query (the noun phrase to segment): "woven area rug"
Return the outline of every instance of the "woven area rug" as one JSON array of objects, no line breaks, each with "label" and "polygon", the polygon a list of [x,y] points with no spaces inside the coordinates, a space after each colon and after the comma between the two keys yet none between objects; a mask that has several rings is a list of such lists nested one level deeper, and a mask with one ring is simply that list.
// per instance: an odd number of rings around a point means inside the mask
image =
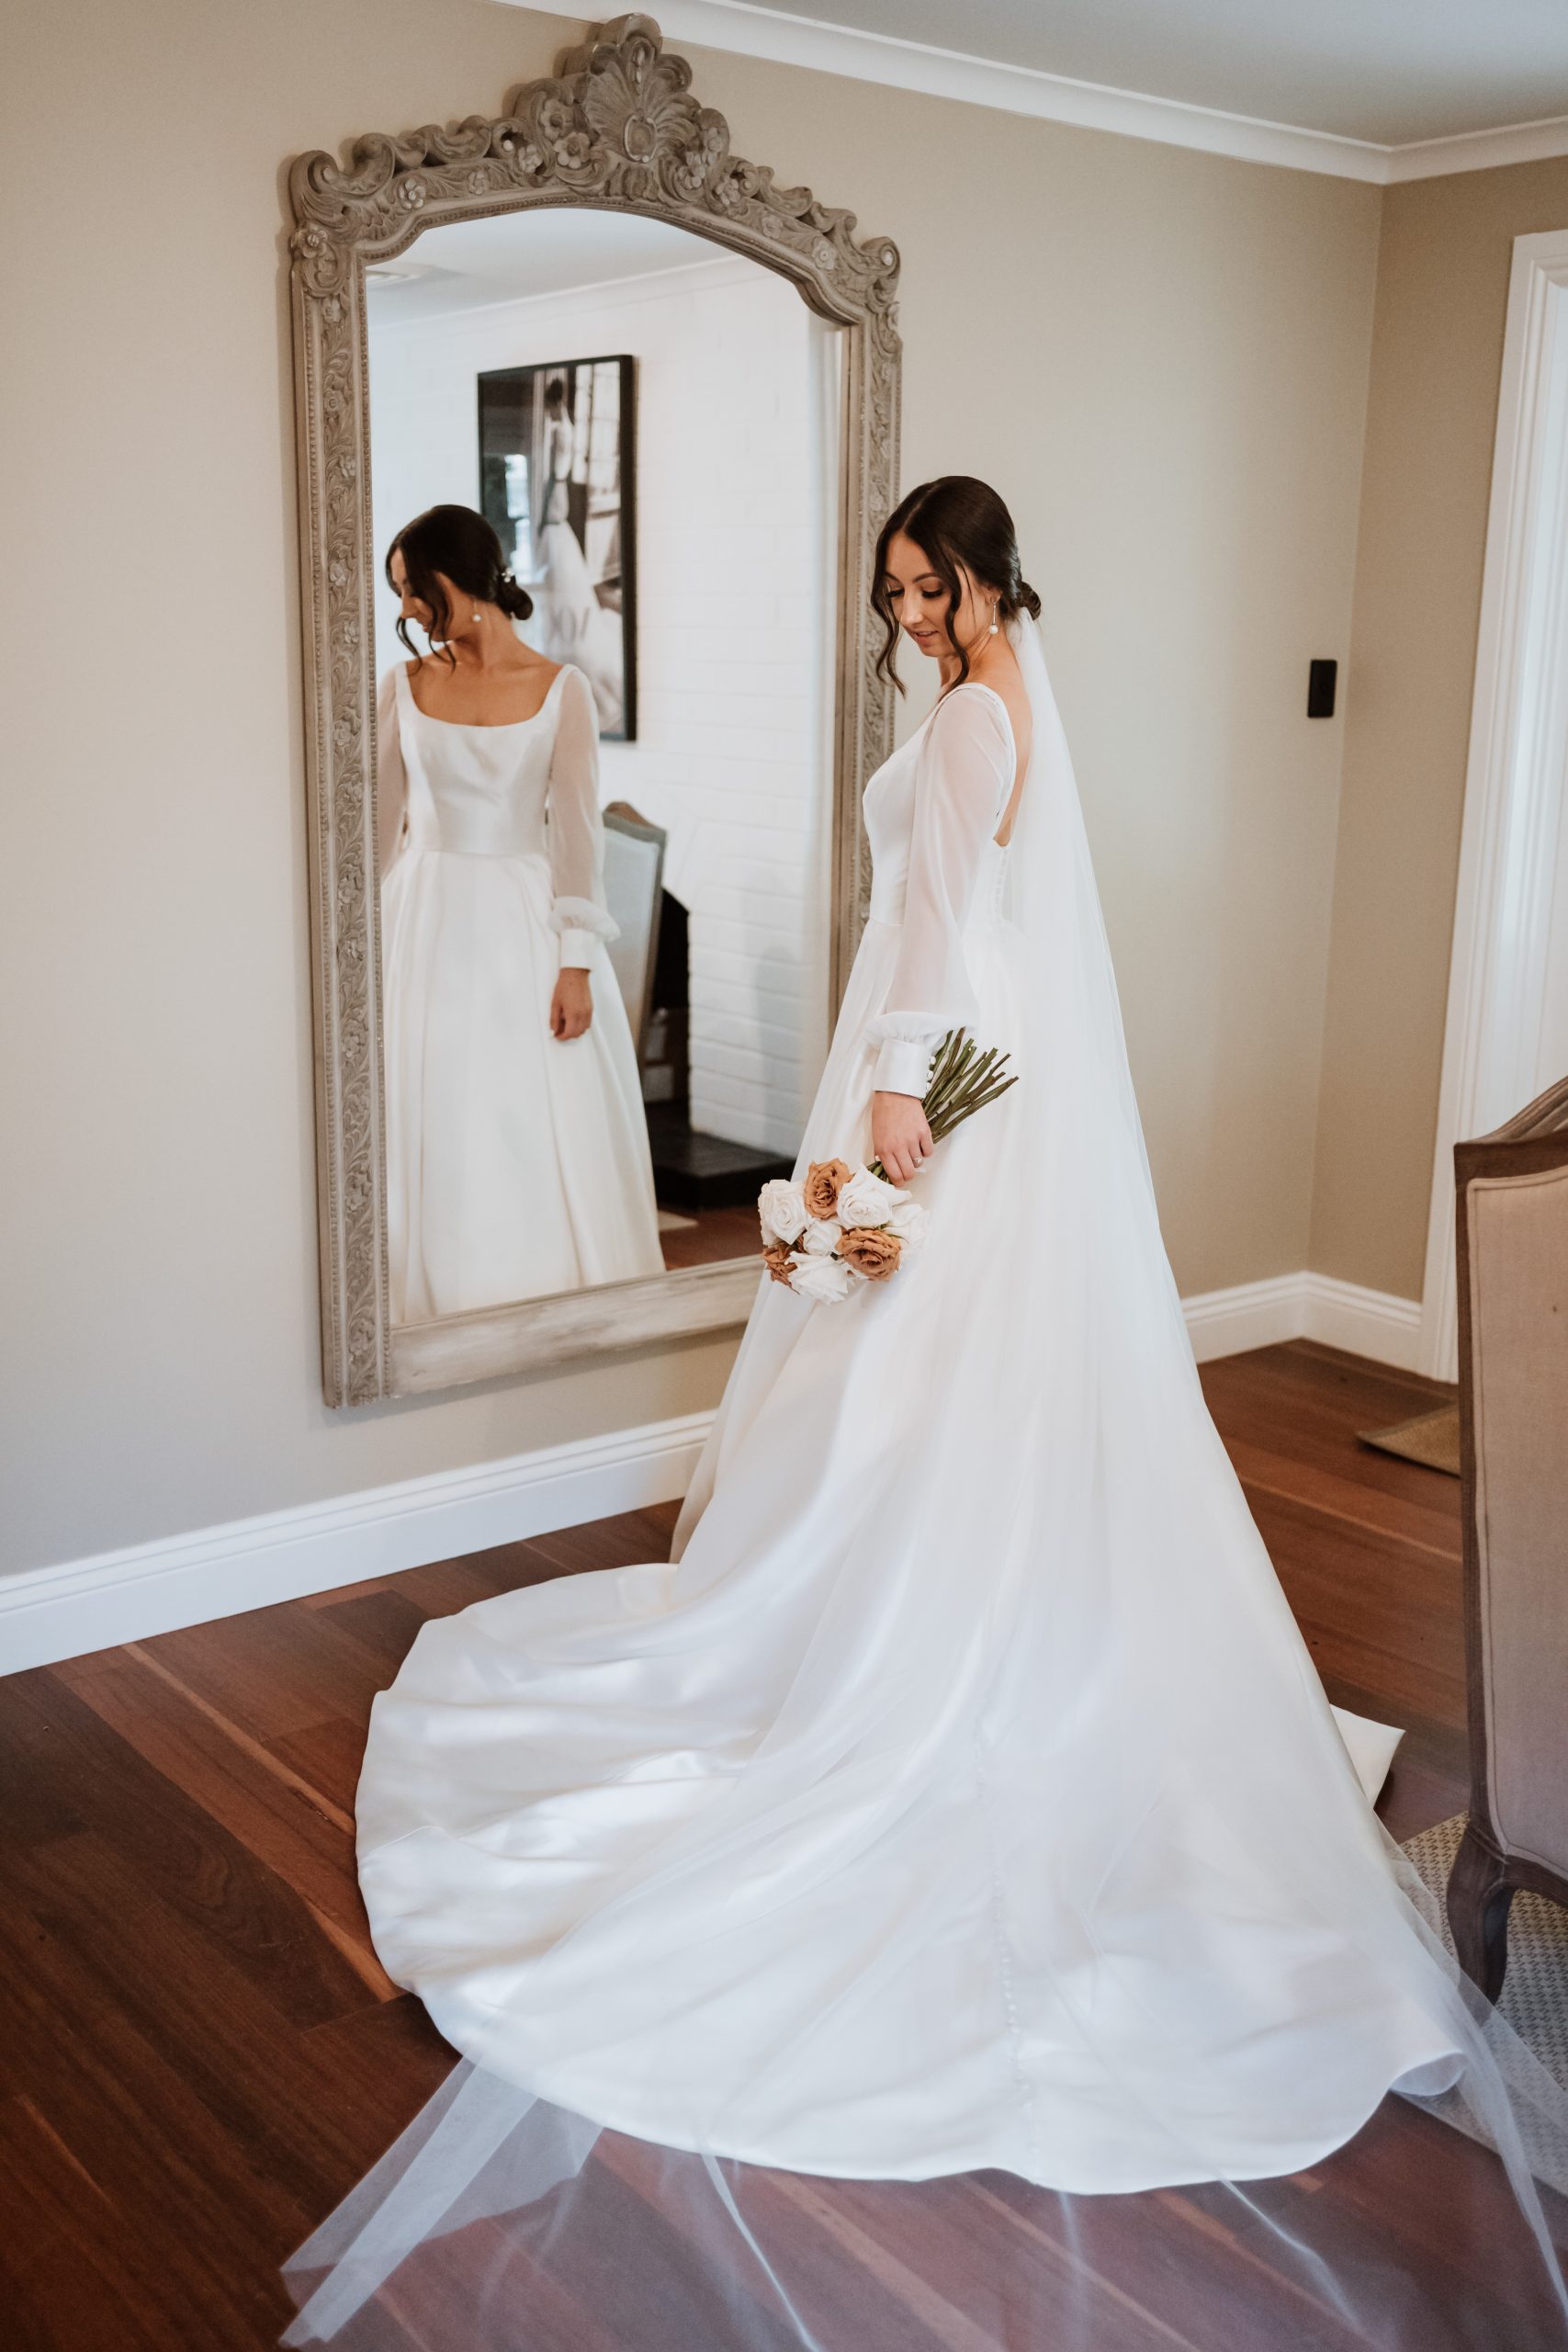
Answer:
[{"label": "woven area rug", "polygon": [[[1529,1892],[1515,1895],[1509,1919],[1507,1971],[1498,2008],[1501,2015],[1555,2080],[1568,2089],[1568,1909]],[[1454,1951],[1446,1909],[1446,1886],[1467,1822],[1461,1813],[1405,1841],[1403,1849],[1437,1898],[1445,1946]],[[1475,2139],[1489,2143],[1489,2137],[1457,2090],[1421,2103]],[[1532,2143],[1527,2128],[1522,2132],[1539,2176],[1568,2195],[1568,2166]]]},{"label": "woven area rug", "polygon": [[1456,1403],[1377,1430],[1359,1432],[1360,1443],[1457,1477],[1461,1476],[1459,1408]]}]

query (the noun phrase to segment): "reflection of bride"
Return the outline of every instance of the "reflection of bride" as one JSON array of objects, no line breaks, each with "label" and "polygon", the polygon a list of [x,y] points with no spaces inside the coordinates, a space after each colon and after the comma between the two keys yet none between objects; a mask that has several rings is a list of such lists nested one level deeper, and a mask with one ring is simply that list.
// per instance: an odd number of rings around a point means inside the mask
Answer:
[{"label": "reflection of bride", "polygon": [[541,644],[550,659],[581,667],[593,687],[601,728],[606,732],[618,732],[624,724],[624,647],[622,616],[600,604],[583,547],[570,521],[570,488],[577,449],[577,432],[567,408],[565,379],[554,376],[546,388],[546,481],[538,550],[544,572]]},{"label": "reflection of bride", "polygon": [[604,944],[616,933],[604,905],[594,709],[586,680],[575,667],[554,669],[518,639],[511,621],[531,611],[526,594],[501,571],[501,547],[488,523],[465,507],[434,507],[400,532],[387,560],[389,581],[436,650],[389,671],[381,687],[378,724],[390,1288],[393,1320],[409,1322],[663,1271],[637,1059],[626,1012]]},{"label": "reflection of bride", "polygon": [[[1443,1954],[1411,1870],[1371,1809],[1394,1736],[1331,1710],[1203,1404],[1157,1224],[1073,775],[1006,509],[985,485],[957,477],[912,492],[885,530],[875,573],[885,621],[941,662],[942,698],[866,790],[873,899],[801,1157],[877,1154],[930,1207],[930,1237],[913,1267],[830,1305],[764,1283],[666,1564],[628,1566],[516,1590],[425,1625],[373,1714],[358,1803],[361,1878],[378,1954],[466,2060],[384,2163],[296,2261],[302,2286],[325,2278],[289,2342],[419,2343],[701,2345],[706,2352],[1196,2345],[1436,2347],[1562,2340],[1561,2293],[1530,2171],[1568,2159],[1564,2097]],[[1414,2170],[1350,2173],[1348,2196],[1319,2168],[1397,2090],[1427,2098],[1458,2083],[1509,2167],[1446,2140],[1441,2229],[1487,2249],[1499,2301],[1469,2268],[1451,2297],[1402,2267],[1399,2234],[1436,2210]],[[932,1041],[959,1021],[1014,1053],[1020,1084],[932,1153],[919,1097]],[[1104,2216],[1133,2196],[1131,2233]]]}]

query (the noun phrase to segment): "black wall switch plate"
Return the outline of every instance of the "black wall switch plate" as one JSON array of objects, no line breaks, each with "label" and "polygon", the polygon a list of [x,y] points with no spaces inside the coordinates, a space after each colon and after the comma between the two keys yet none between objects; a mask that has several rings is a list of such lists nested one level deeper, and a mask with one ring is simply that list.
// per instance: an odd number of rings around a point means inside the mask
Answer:
[{"label": "black wall switch plate", "polygon": [[1307,714],[1309,718],[1329,718],[1335,715],[1337,665],[1336,659],[1314,659],[1310,662]]}]

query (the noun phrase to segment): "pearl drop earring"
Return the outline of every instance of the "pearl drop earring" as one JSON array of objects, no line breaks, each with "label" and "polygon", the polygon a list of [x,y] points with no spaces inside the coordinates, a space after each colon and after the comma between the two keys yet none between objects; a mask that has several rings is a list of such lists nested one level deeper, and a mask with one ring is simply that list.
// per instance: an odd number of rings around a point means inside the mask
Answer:
[{"label": "pearl drop earring", "polygon": [[998,626],[997,616],[999,608],[998,604],[994,604],[992,619],[989,629],[989,634],[993,636],[998,633]]}]

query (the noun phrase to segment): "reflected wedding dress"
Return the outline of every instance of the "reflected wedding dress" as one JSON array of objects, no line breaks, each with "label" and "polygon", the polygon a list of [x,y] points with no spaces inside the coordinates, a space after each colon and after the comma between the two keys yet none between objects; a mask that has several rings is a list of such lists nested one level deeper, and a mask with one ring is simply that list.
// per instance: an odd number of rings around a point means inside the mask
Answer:
[{"label": "reflected wedding dress", "polygon": [[[953,689],[866,790],[874,889],[801,1159],[866,1155],[874,1087],[919,1092],[932,1041],[955,1020],[1012,1053],[1021,1083],[942,1144],[915,1188],[931,1213],[924,1251],[892,1281],[821,1306],[764,1282],[675,1536],[675,1558],[521,1589],[425,1625],[373,1714],[358,1803],[361,1879],[378,1955],[465,2058],[445,2090],[296,2260],[297,2292],[317,2290],[288,2340],[378,2345],[377,2295],[403,2256],[457,2231],[475,2296],[500,2237],[459,2235],[475,2217],[505,2215],[523,2251],[474,2343],[555,2346],[547,2313],[586,2199],[571,2295],[592,2304],[627,2177],[669,2200],[681,2246],[647,2332],[607,2322],[605,2341],[752,2347],[980,2343],[970,2335],[850,2331],[803,2318],[766,2166],[807,2176],[825,2229],[854,2180],[913,2184],[998,2167],[1046,2192],[1134,2192],[1190,2182],[1253,2183],[1314,2165],[1358,2132],[1393,2086],[1418,2098],[1461,2087],[1503,2155],[1537,2245],[1543,2229],[1517,2115],[1562,2117],[1550,2083],[1443,1954],[1413,1872],[1369,1805],[1396,1736],[1331,1711],[1204,1405],[1157,1226],[1072,773],[1033,625],[1012,630],[1033,712],[1033,748],[1009,848],[995,842],[1015,778],[1007,707],[977,682]],[[1081,2340],[1015,2276],[983,2341],[1054,2350]]]},{"label": "reflected wedding dress", "polygon": [[[382,865],[382,957],[386,1055],[389,1255],[393,1320],[407,1323],[664,1271],[635,1045],[605,944],[617,932],[604,907],[593,697],[581,672],[560,668],[536,716],[509,725],[474,725],[436,719],[418,709],[401,662],[384,679],[378,707],[378,802],[393,855]],[[592,975],[593,1019],[583,1036],[564,1042],[550,1035],[549,1010],[558,971],[573,966]]]}]

